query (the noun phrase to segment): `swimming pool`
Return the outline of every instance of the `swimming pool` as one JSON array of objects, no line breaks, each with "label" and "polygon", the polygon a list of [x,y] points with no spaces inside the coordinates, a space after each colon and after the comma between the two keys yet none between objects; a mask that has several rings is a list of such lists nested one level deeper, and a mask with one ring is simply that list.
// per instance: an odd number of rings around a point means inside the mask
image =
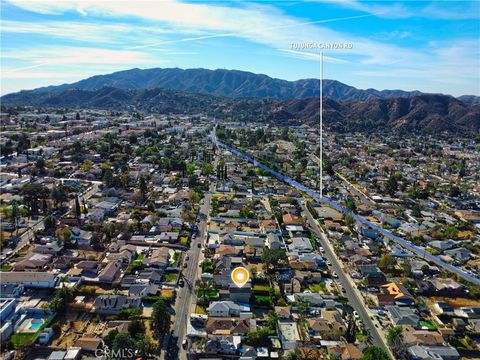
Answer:
[{"label": "swimming pool", "polygon": [[39,322],[37,322],[33,320],[32,320],[30,324],[29,330],[36,331],[43,325],[43,321]]}]

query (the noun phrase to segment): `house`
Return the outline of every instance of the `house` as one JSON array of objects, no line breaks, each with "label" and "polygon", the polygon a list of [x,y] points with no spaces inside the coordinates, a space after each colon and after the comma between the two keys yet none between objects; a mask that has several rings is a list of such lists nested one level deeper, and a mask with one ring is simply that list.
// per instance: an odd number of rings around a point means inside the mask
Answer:
[{"label": "house", "polygon": [[98,276],[99,281],[103,283],[111,283],[117,280],[120,274],[121,267],[121,263],[118,261],[113,261],[108,263]]},{"label": "house", "polygon": [[240,341],[235,341],[234,337],[235,338],[240,338],[236,336],[219,336],[215,338],[208,340],[205,344],[204,349],[203,349],[205,353],[222,354],[228,354],[232,355],[236,354],[238,348],[240,344]]},{"label": "house", "polygon": [[450,346],[439,346],[417,345],[409,347],[407,351],[411,358],[415,360],[456,360],[460,359],[460,355],[458,351],[454,347]]},{"label": "house", "polygon": [[81,337],[75,341],[75,347],[78,347],[87,352],[94,352],[101,347],[103,341],[99,338],[91,337]]},{"label": "house", "polygon": [[277,323],[277,332],[279,335],[280,341],[284,350],[290,350],[298,348],[298,346],[301,340],[299,330],[295,321],[291,321],[279,320]]},{"label": "house", "polygon": [[217,335],[247,335],[251,330],[251,321],[253,320],[246,318],[235,318],[213,317],[209,317],[205,325],[205,328],[208,334]]},{"label": "house", "polygon": [[421,344],[428,345],[445,345],[445,340],[441,334],[437,331],[425,330],[417,330],[412,327],[407,325],[408,326],[403,326],[403,331],[402,333],[404,337],[404,341],[407,346],[417,345]]},{"label": "house", "polygon": [[2,298],[4,297],[0,298],[0,320],[4,321],[5,319],[9,317],[11,313],[15,310],[15,305],[16,307],[17,300],[13,298]]},{"label": "house", "polygon": [[271,232],[267,234],[267,238],[265,243],[267,247],[271,248],[269,249],[277,250],[282,248],[282,243],[279,239],[278,235],[272,232]]},{"label": "house", "polygon": [[142,262],[145,266],[157,268],[167,268],[170,262],[170,254],[171,250],[166,247],[158,247],[160,248],[155,248],[152,252],[150,256],[146,257],[142,260]]},{"label": "house", "polygon": [[457,263],[462,264],[468,261],[472,256],[472,255],[471,251],[465,248],[454,248],[456,249],[452,249],[444,251],[444,254],[454,259]]},{"label": "house", "polygon": [[117,211],[118,207],[121,202],[121,200],[117,198],[105,198],[105,200],[95,205],[95,209],[99,209],[103,210],[105,215],[112,215]]},{"label": "house", "polygon": [[106,260],[111,261],[117,261],[121,262],[125,264],[130,264],[134,259],[136,255],[136,246],[132,245],[124,245],[119,248],[118,252],[114,252],[110,253],[107,254]]},{"label": "house", "polygon": [[387,305],[386,308],[389,314],[390,319],[395,326],[400,325],[408,325],[415,328],[419,325],[420,318],[412,308],[406,307],[400,307],[396,305]]},{"label": "house", "polygon": [[302,220],[300,217],[287,213],[289,214],[285,214],[282,216],[283,224],[286,225],[300,225],[302,224]]},{"label": "house", "polygon": [[133,296],[115,295],[100,295],[95,299],[94,306],[94,312],[101,314],[116,314],[120,313],[122,309],[131,308],[141,308],[142,304],[140,297]]},{"label": "house", "polygon": [[250,312],[250,306],[248,305],[238,304],[232,301],[212,301],[207,309],[207,314],[212,317],[239,317],[246,314]]},{"label": "house", "polygon": [[102,209],[98,208],[94,208],[90,210],[89,210],[87,215],[88,219],[94,222],[98,223],[103,221],[105,217],[105,211]]},{"label": "house", "polygon": [[308,331],[308,335],[311,340],[339,340],[341,336],[342,332],[334,331],[333,324],[329,323],[326,319],[320,318],[308,318],[307,321]]},{"label": "house", "polygon": [[435,278],[429,281],[431,288],[435,293],[436,295],[441,296],[458,296],[464,293],[464,286],[451,278]]},{"label": "house", "polygon": [[138,297],[153,296],[157,294],[159,289],[159,285],[141,284],[134,284],[129,287],[129,290],[128,295]]},{"label": "house", "polygon": [[340,221],[343,219],[343,214],[336,210],[332,208],[325,206],[315,206],[314,208],[318,215],[318,217],[325,220]]},{"label": "house", "polygon": [[23,293],[24,292],[24,288],[23,284],[17,284],[13,283],[15,284],[0,284],[0,293],[2,297],[7,298],[16,298],[20,297]]},{"label": "house", "polygon": [[49,344],[51,339],[53,336],[53,329],[51,328],[46,328],[42,330],[38,337],[38,343],[42,345],[47,345]]},{"label": "house", "polygon": [[76,227],[72,227],[74,228],[71,228],[71,240],[77,244],[78,246],[83,247],[90,246],[93,234],[89,231],[82,230]]},{"label": "house", "polygon": [[295,237],[290,239],[292,243],[288,245],[288,249],[290,252],[303,253],[308,253],[313,251],[313,248],[311,244],[310,239],[303,237]]},{"label": "house", "polygon": [[234,302],[246,304],[249,303],[251,295],[251,283],[250,281],[241,287],[234,286],[232,285],[228,288],[229,296],[230,300]]},{"label": "house", "polygon": [[262,232],[267,233],[272,233],[276,231],[277,230],[276,221],[273,219],[269,220],[264,220],[261,222],[261,226],[260,228]]},{"label": "house", "polygon": [[393,283],[394,282],[385,284],[380,287],[381,293],[377,294],[377,300],[379,306],[390,305],[412,305],[414,302],[414,298],[405,287],[401,284]]},{"label": "house", "polygon": [[32,251],[35,253],[44,254],[56,255],[63,250],[64,246],[61,242],[57,240],[53,240],[48,242],[44,244],[36,244]]},{"label": "house", "polygon": [[2,285],[7,284],[20,284],[27,288],[51,288],[55,287],[57,280],[57,275],[52,273],[44,272],[0,272],[0,282]]},{"label": "house", "polygon": [[451,249],[457,245],[457,242],[453,240],[449,239],[450,240],[436,240],[428,242],[427,245],[432,248],[442,251],[448,250]]},{"label": "house", "polygon": [[16,271],[22,271],[41,270],[48,264],[49,264],[53,256],[49,254],[35,253],[30,253],[23,259],[18,261],[13,264],[13,269]]},{"label": "house", "polygon": [[361,359],[362,355],[362,351],[355,345],[350,343],[342,344],[331,345],[327,346],[329,353],[339,359],[344,360],[357,360]]},{"label": "house", "polygon": [[165,242],[174,243],[178,242],[179,233],[177,232],[163,232],[155,236],[158,242]]}]

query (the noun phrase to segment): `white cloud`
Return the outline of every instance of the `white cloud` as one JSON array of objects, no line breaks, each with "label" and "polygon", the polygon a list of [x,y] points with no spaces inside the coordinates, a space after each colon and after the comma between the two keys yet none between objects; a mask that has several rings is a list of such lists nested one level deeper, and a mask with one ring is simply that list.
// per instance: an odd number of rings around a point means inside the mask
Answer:
[{"label": "white cloud", "polygon": [[[133,65],[160,64],[154,59],[156,51],[164,51],[167,56],[174,44],[226,37],[236,37],[277,49],[286,55],[315,60],[315,56],[305,53],[296,53],[288,50],[293,42],[328,42],[333,43],[348,42],[353,44],[353,50],[326,51],[327,61],[341,61],[336,54],[349,58],[352,69],[365,76],[382,76],[391,77],[414,76],[421,79],[472,77],[478,81],[478,54],[472,57],[471,44],[462,40],[452,45],[428,44],[422,49],[416,48],[412,49],[394,45],[389,41],[377,41],[332,30],[325,26],[330,21],[355,21],[355,17],[344,19],[325,19],[313,22],[289,16],[273,6],[248,3],[237,3],[227,5],[213,2],[206,4],[170,1],[138,1],[132,2],[111,0],[95,1],[30,1],[12,0],[13,4],[28,10],[44,14],[62,14],[75,11],[89,20],[103,18],[113,23],[96,25],[88,22],[68,23],[64,21],[30,24],[7,22],[7,30],[41,33],[49,36],[100,42],[113,42],[117,48],[121,46],[125,50],[107,50],[103,53],[97,50],[91,54],[83,50],[74,53],[69,49],[71,56],[61,57],[62,49],[57,49],[55,54],[39,54],[38,58],[33,59],[27,55],[26,60],[31,62],[28,66],[42,67],[42,60],[61,61],[63,65],[102,64],[114,64],[119,61],[126,65]],[[425,16],[421,14],[412,14],[410,8],[394,3],[383,4],[363,3],[352,0],[333,0],[327,2],[383,17]],[[132,17],[141,20],[141,24],[127,24]],[[405,32],[393,34],[400,37],[409,35]],[[426,7],[424,11],[434,12],[435,8]],[[149,47],[148,54],[141,51]],[[54,23],[52,30],[47,27]],[[318,17],[323,17],[320,11]],[[83,36],[82,28],[86,30]],[[59,34],[64,29],[64,34]]]},{"label": "white cloud", "polygon": [[103,65],[118,65],[119,63],[124,65],[153,64],[166,63],[166,61],[161,62],[147,54],[140,52],[121,50],[112,50],[97,48],[83,48],[63,47],[61,48],[54,48],[31,51],[8,52],[2,54],[2,62],[7,59],[16,59],[29,62],[29,65],[14,68],[3,65],[2,77],[5,77],[13,73],[24,72],[28,70],[46,66],[63,66],[72,65],[76,66]]}]

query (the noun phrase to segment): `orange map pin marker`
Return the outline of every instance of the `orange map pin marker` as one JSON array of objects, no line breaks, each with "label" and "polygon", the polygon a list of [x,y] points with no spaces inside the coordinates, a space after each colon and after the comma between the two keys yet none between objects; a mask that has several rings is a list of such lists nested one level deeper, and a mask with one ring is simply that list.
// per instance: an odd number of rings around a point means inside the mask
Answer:
[{"label": "orange map pin marker", "polygon": [[231,276],[232,280],[237,286],[241,288],[243,286],[248,282],[249,278],[249,274],[248,270],[243,267],[237,267],[232,271]]}]

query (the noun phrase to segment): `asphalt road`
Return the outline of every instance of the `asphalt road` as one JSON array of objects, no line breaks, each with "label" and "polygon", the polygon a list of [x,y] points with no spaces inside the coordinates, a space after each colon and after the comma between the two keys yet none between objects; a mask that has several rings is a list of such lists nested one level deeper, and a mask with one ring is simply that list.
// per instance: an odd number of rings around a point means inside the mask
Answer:
[{"label": "asphalt road", "polygon": [[[183,278],[185,282],[185,286],[179,290],[175,307],[175,316],[172,328],[173,332],[167,352],[164,356],[165,359],[187,359],[187,354],[181,345],[186,338],[186,330],[187,324],[191,310],[192,298],[194,296],[195,283],[199,266],[198,265],[200,253],[206,242],[207,224],[208,215],[210,211],[211,192],[207,192],[204,197],[199,211],[201,220],[198,224],[198,230],[196,238],[192,240],[190,250],[184,254],[190,256],[187,262],[187,268],[183,270]],[[202,248],[197,247],[199,243],[202,244]]]},{"label": "asphalt road", "polygon": [[389,349],[383,336],[379,332],[371,320],[363,302],[360,296],[354,288],[348,277],[343,270],[340,263],[329,242],[325,235],[310,213],[306,208],[306,206],[302,203],[303,212],[302,214],[307,220],[310,227],[317,236],[324,250],[324,255],[333,266],[331,266],[338,276],[338,280],[346,291],[345,295],[348,299],[350,304],[357,312],[365,325],[370,331],[373,344],[381,347],[387,351],[393,359],[394,358]]}]

